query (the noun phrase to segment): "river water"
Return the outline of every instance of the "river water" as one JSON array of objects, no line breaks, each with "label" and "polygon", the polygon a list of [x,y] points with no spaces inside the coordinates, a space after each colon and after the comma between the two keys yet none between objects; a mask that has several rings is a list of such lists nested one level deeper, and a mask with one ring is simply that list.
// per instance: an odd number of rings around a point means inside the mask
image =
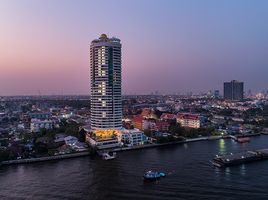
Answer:
[{"label": "river water", "polygon": [[[268,148],[268,136],[259,136],[251,138],[251,142],[246,144],[238,144],[230,139],[209,141],[205,141],[162,147],[132,151],[120,152],[115,160],[106,161],[96,158],[85,157],[39,163],[11,166],[0,167],[0,200],[9,199],[32,199],[36,200],[51,199],[75,199],[80,200],[125,199],[129,200],[133,199],[183,199],[190,200],[209,199],[224,200],[241,199],[245,200],[254,199],[259,200],[264,199],[268,199],[268,161],[262,161],[221,169],[217,169],[210,164],[209,160],[219,153],[239,152],[246,150],[254,150],[264,148]],[[145,171],[150,169],[164,171],[169,175],[157,182],[147,183],[143,182],[142,176]]]}]

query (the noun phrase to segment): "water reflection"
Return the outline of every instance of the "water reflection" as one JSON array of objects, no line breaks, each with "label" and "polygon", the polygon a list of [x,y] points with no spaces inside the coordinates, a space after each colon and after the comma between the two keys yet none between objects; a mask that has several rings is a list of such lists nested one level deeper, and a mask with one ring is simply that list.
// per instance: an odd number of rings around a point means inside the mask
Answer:
[{"label": "water reflection", "polygon": [[224,139],[220,139],[219,142],[219,150],[220,154],[226,153],[226,147],[225,140]]},{"label": "water reflection", "polygon": [[226,167],[225,170],[225,179],[226,181],[230,181],[231,177],[231,169],[228,167]]},{"label": "water reflection", "polygon": [[246,174],[246,168],[245,164],[242,164],[240,168],[240,174],[243,176],[247,175]]},{"label": "water reflection", "polygon": [[[250,139],[252,141],[245,146],[235,142],[230,139],[213,141],[205,141],[180,145],[167,146],[165,147],[123,152],[118,153],[117,159],[107,162],[100,159],[92,159],[88,157],[63,160],[58,161],[5,167],[0,167],[0,199],[59,199],[100,200],[105,199],[114,200],[158,199],[176,200],[179,199],[191,200],[196,199],[212,199],[217,198],[217,200],[234,199],[241,199],[245,200],[258,199],[267,199],[268,171],[268,161],[257,162],[255,163],[222,168],[213,167],[209,162],[217,154],[221,154],[241,152],[246,149],[250,150],[267,148],[268,140],[268,136],[261,136]],[[144,184],[142,177],[143,172],[151,169],[162,170],[168,173],[166,177],[155,183]]]}]

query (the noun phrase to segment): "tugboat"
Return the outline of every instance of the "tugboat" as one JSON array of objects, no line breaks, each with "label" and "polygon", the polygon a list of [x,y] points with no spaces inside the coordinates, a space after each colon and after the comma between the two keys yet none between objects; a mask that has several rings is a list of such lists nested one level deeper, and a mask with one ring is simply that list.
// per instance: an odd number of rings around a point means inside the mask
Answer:
[{"label": "tugboat", "polygon": [[105,160],[111,160],[116,158],[116,152],[105,152],[103,153],[102,154],[102,158]]},{"label": "tugboat", "polygon": [[163,172],[150,171],[152,170],[148,171],[143,175],[144,181],[153,181],[158,180],[162,177],[164,177],[167,175]]}]

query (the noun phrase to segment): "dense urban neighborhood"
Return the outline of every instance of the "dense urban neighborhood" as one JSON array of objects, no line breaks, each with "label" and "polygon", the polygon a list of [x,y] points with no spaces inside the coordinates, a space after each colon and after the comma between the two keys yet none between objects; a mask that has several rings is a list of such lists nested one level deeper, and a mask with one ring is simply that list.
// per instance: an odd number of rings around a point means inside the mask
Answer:
[{"label": "dense urban neighborhood", "polygon": [[155,95],[123,96],[123,128],[118,131],[96,131],[92,135],[90,120],[90,96],[68,96],[0,97],[0,157],[1,161],[61,155],[86,151],[94,153],[97,150],[113,148],[124,148],[141,147],[154,144],[161,144],[185,140],[191,138],[211,137],[215,136],[226,137],[230,135],[236,135],[249,136],[263,134],[268,134],[268,97],[267,93],[259,93],[239,101],[224,100],[224,99],[210,92],[208,94],[196,95]]}]

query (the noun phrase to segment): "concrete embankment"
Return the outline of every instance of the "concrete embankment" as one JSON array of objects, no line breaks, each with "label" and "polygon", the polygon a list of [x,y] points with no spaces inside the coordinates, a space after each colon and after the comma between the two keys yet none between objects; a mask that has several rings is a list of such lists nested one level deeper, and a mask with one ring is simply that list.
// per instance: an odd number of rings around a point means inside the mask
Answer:
[{"label": "concrete embankment", "polygon": [[122,151],[135,150],[149,148],[164,146],[175,144],[181,144],[186,142],[184,141],[178,141],[176,142],[172,142],[160,144],[149,144],[137,146],[128,147],[124,147],[112,149],[112,151],[117,151],[115,152]]},{"label": "concrete embankment", "polygon": [[[111,151],[117,151],[115,152],[123,151],[138,150],[140,149],[151,148],[165,146],[178,144],[182,144],[187,143],[200,141],[213,140],[221,139],[223,137],[219,136],[213,136],[209,137],[201,137],[192,139],[188,139],[181,141],[170,142],[161,144],[148,144],[140,146],[124,147],[119,148],[111,149]],[[104,150],[100,150],[101,153]]]},{"label": "concrete embankment", "polygon": [[36,158],[22,159],[14,160],[4,161],[0,163],[0,165],[7,165],[24,164],[29,163],[42,162],[46,161],[57,160],[71,158],[78,157],[87,156],[91,153],[87,151],[84,152],[81,152],[68,154],[52,156],[42,157]]}]

